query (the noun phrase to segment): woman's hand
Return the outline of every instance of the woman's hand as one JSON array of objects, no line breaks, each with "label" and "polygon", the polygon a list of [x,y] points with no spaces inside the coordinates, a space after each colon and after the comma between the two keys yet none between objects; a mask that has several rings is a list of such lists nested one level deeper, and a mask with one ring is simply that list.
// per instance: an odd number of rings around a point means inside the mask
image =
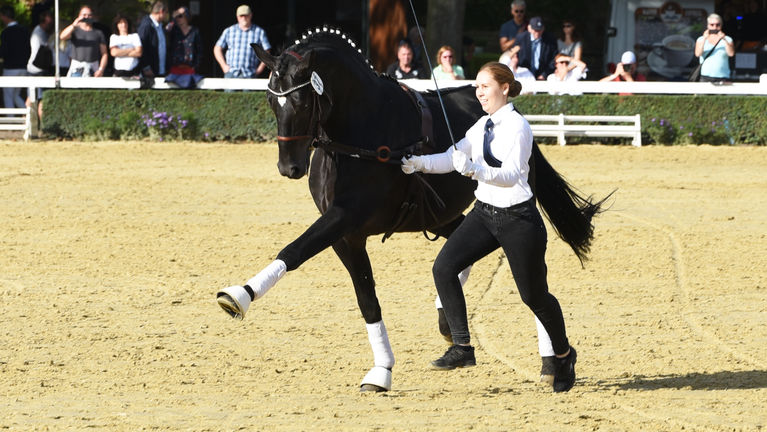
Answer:
[{"label": "woman's hand", "polygon": [[454,150],[452,157],[453,165],[454,169],[463,175],[469,177],[473,176],[476,169],[475,164],[471,160],[467,154],[459,150]]},{"label": "woman's hand", "polygon": [[718,41],[723,39],[727,36],[726,35],[723,31],[719,31],[721,32],[717,33],[718,37]]},{"label": "woman's hand", "polygon": [[412,156],[409,158],[403,157],[401,161],[401,167],[402,171],[406,174],[411,174],[417,171],[423,171],[423,162],[419,156]]},{"label": "woman's hand", "polygon": [[441,60],[441,66],[443,71],[448,73],[452,73],[454,71],[453,70],[450,58],[444,58],[444,56]]}]

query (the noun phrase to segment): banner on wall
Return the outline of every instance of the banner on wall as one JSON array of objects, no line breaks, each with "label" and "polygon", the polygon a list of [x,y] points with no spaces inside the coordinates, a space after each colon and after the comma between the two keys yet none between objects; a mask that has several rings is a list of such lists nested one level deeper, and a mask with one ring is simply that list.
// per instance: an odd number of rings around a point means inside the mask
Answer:
[{"label": "banner on wall", "polygon": [[635,51],[638,61],[638,70],[650,80],[686,80],[693,68],[697,65],[699,60],[694,54],[695,41],[703,32],[706,26],[707,10],[700,8],[686,8],[676,2],[667,2],[659,7],[638,7],[635,12]]}]

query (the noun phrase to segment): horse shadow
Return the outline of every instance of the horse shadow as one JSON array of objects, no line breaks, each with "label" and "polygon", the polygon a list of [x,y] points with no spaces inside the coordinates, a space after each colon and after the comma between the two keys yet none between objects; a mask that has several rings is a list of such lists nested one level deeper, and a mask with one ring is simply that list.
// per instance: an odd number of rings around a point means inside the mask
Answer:
[{"label": "horse shadow", "polygon": [[722,390],[767,388],[767,371],[761,370],[750,370],[748,371],[722,371],[710,373],[690,373],[683,375],[663,375],[649,376],[637,375],[628,381],[614,382],[613,383],[602,381],[597,384],[608,389],[632,390],[686,389],[699,390]]}]

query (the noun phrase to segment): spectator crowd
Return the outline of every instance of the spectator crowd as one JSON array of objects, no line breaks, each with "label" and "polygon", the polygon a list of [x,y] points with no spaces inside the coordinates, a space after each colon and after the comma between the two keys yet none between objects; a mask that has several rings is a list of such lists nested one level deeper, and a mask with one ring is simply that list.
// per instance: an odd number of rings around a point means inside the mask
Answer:
[{"label": "spectator crowd", "polygon": [[[155,0],[146,16],[137,21],[133,17],[117,14],[110,26],[104,25],[93,8],[84,4],[73,21],[61,23],[59,54],[60,75],[71,77],[90,77],[113,76],[141,80],[143,88],[151,86],[155,77],[162,77],[182,88],[194,88],[202,77],[199,70],[202,59],[211,54],[204,52],[201,31],[191,24],[191,13],[184,5],[170,12],[165,1]],[[537,80],[568,82],[581,80],[592,74],[583,58],[584,47],[575,20],[563,19],[559,31],[551,30],[542,16],[528,17],[526,0],[513,0],[510,4],[510,19],[500,26],[498,44],[501,54],[498,61],[508,66],[521,83]],[[53,0],[40,0],[32,6],[31,31],[16,21],[14,7],[0,6],[0,17],[3,27],[0,37],[0,58],[3,62],[3,76],[32,76],[53,75],[55,65]],[[421,39],[423,29],[414,28],[392,49],[397,58],[384,72],[397,79],[425,79],[450,80],[475,78],[470,60],[474,54],[473,39],[464,37],[462,53],[447,45],[440,46],[430,65],[424,54]],[[266,75],[265,66],[257,58],[251,46],[254,42],[270,52],[271,46],[265,30],[253,23],[253,11],[244,3],[235,10],[236,22],[223,30],[212,49],[213,58],[226,78],[252,78]],[[725,18],[712,13],[707,19],[706,29],[695,45],[695,56],[700,58],[702,79],[712,81],[729,79],[728,60],[742,44],[724,32],[736,28],[728,14]],[[609,74],[600,81],[641,81],[647,78],[637,71],[637,55],[627,50],[618,62],[609,66]],[[3,88],[3,100],[6,107],[25,107],[22,88]],[[738,30],[738,34],[755,33],[759,8],[757,2],[750,1],[751,12]]]},{"label": "spectator crowd", "polygon": [[[173,82],[183,88],[194,88],[202,77],[199,73],[200,61],[208,54],[203,52],[202,37],[198,28],[191,24],[191,13],[185,5],[170,11],[165,1],[154,0],[148,14],[139,20],[118,13],[109,27],[101,23],[92,7],[83,4],[73,22],[62,22],[59,37],[59,75],[70,77],[95,77],[112,76],[140,80],[143,87],[151,87],[154,77],[165,77],[166,82]],[[14,8],[8,5],[0,6],[0,19],[3,29],[0,33],[0,57],[3,63],[3,76],[49,76],[55,73],[55,21],[53,13],[53,0],[41,0],[32,7],[32,32],[17,22]],[[226,28],[216,42],[212,53],[226,78],[252,78],[263,74],[265,65],[260,63],[250,45],[255,42],[270,51],[271,46],[264,30],[253,23],[253,12],[248,5],[240,5],[235,12],[236,23]],[[23,97],[24,88],[3,88],[4,107],[23,107],[28,103]],[[42,93],[39,89],[35,99],[41,100]]]}]

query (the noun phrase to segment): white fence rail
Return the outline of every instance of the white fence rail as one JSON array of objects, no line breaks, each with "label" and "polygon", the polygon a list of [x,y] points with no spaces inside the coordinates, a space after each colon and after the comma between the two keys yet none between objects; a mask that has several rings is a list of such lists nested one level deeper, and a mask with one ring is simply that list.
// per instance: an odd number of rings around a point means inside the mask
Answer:
[{"label": "white fence rail", "polygon": [[[557,94],[585,94],[589,93],[610,94],[663,94],[680,95],[684,94],[701,95],[752,95],[767,96],[767,76],[762,76],[759,83],[735,83],[719,84],[700,82],[612,82],[582,81],[563,83],[551,83],[544,81],[536,81],[523,84],[524,93]],[[11,76],[0,76],[0,88],[29,88],[28,94],[34,98],[36,88],[49,89],[53,88],[72,89],[141,89],[141,82],[137,79],[114,77],[62,77],[57,82],[55,77]],[[263,91],[267,89],[268,79],[242,79],[204,78],[197,85],[198,90],[240,90]],[[26,110],[23,123],[25,139],[37,135],[39,122],[35,110]],[[422,91],[436,89],[434,80],[403,80],[409,87]],[[447,88],[474,84],[474,80],[438,81],[439,88]],[[173,83],[166,83],[164,78],[155,78],[152,88],[160,90],[180,88]],[[21,121],[17,119],[9,122],[19,129]],[[10,117],[8,113],[3,114],[0,110],[0,116]],[[577,127],[570,131],[576,133]]]},{"label": "white fence rail", "polygon": [[623,137],[632,138],[632,146],[641,147],[641,120],[639,114],[631,116],[567,115],[561,113],[557,115],[525,115],[535,136],[556,137],[559,145],[566,145],[566,136],[607,137]]},{"label": "white fence rail", "polygon": [[[601,93],[610,94],[630,93],[635,94],[662,94],[767,95],[767,78],[759,82],[718,84],[699,82],[667,82],[657,81],[635,82],[614,82],[580,81],[568,83],[550,83],[546,81],[536,81],[523,84],[523,92],[573,94]],[[140,89],[140,80],[115,77],[85,78],[61,77],[59,83],[59,88],[124,89]],[[266,91],[268,79],[242,79],[204,78],[198,84],[198,90],[255,90]],[[0,87],[56,88],[55,77],[7,76],[0,76]],[[433,90],[435,86],[433,80],[403,80],[407,84],[417,90]],[[445,88],[473,84],[474,80],[460,80],[456,81],[438,81],[439,88]],[[178,89],[175,84],[165,82],[164,78],[155,78],[153,89]]]}]

